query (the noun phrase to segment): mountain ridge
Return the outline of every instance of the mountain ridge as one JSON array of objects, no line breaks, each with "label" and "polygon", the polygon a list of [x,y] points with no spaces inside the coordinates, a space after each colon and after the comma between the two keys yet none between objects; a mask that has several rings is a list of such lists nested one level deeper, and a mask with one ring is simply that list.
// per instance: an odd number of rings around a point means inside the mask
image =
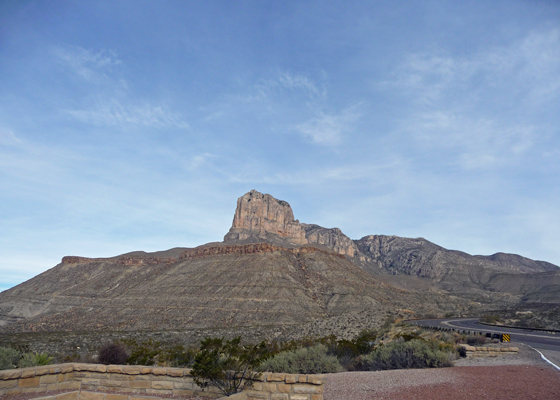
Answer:
[{"label": "mountain ridge", "polygon": [[301,223],[295,219],[290,204],[253,190],[238,199],[232,226],[222,242],[214,242],[192,248],[177,248],[149,253],[136,251],[109,258],[63,257],[60,264],[22,284],[0,293],[0,329],[6,332],[89,331],[117,330],[230,329],[232,333],[251,326],[275,335],[300,335],[327,332],[349,338],[358,327],[365,328],[379,325],[386,316],[469,315],[493,308],[512,307],[521,302],[560,303],[556,295],[560,290],[560,269],[552,264],[505,253],[497,253],[491,256],[472,256],[456,250],[448,250],[425,239],[378,235],[368,235],[353,241],[338,228],[325,228],[318,225]]}]

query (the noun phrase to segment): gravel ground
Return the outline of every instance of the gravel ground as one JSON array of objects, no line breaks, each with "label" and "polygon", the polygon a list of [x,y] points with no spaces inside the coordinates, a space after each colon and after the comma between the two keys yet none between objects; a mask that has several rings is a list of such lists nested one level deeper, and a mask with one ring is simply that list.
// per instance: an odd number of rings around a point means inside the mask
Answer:
[{"label": "gravel ground", "polygon": [[324,400],[443,400],[452,399],[456,400],[471,399],[520,400],[532,399],[547,400],[560,399],[560,372],[544,362],[538,354],[525,346],[520,346],[520,353],[491,358],[485,357],[458,360],[453,368],[415,370],[403,370],[368,372],[351,372],[336,374],[328,374],[325,386]]}]

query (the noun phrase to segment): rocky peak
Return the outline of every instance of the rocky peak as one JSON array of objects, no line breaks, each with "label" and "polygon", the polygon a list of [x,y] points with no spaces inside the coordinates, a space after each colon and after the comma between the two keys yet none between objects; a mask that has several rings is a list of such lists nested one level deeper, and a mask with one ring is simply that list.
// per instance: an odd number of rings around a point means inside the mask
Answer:
[{"label": "rocky peak", "polygon": [[268,194],[263,194],[253,189],[238,199],[232,226],[224,238],[224,242],[241,241],[252,238],[266,239],[271,235],[277,236],[293,244],[308,244],[305,236],[305,232],[298,220],[294,220],[294,216],[291,207],[287,202],[276,199]]},{"label": "rocky peak", "polygon": [[313,224],[301,224],[305,231],[308,243],[316,243],[332,249],[338,253],[352,257],[356,256],[358,253],[358,249],[355,243],[338,228],[333,228],[329,229]]},{"label": "rocky peak", "polygon": [[291,207],[287,202],[276,199],[268,194],[262,194],[254,189],[238,199],[232,227],[223,240],[229,243],[243,241],[265,240],[278,245],[287,244],[297,245],[312,244],[318,244],[329,248],[342,255],[353,257],[358,254],[358,250],[354,242],[338,228],[327,229],[314,224],[304,224],[295,219]]}]

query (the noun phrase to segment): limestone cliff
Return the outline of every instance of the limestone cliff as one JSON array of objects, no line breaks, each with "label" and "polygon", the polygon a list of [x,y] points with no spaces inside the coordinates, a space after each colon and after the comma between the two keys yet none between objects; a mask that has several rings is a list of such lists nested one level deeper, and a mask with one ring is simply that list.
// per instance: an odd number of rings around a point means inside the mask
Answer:
[{"label": "limestone cliff", "polygon": [[279,236],[288,242],[294,244],[308,244],[305,236],[305,232],[298,220],[294,220],[294,216],[291,207],[287,202],[276,199],[268,194],[263,194],[253,189],[238,199],[232,227],[229,232],[224,236],[224,242],[241,241],[252,238],[266,239],[270,234]]},{"label": "limestone cliff", "polygon": [[304,224],[294,219],[292,208],[287,202],[276,199],[268,194],[262,194],[254,189],[238,199],[232,227],[224,238],[224,242],[229,243],[260,240],[264,240],[280,245],[283,241],[293,245],[316,244],[321,245],[333,250],[339,254],[352,257],[356,256],[358,252],[356,244],[338,228],[324,228],[314,224]]},{"label": "limestone cliff", "polygon": [[340,254],[352,257],[356,256],[358,254],[358,250],[356,244],[338,228],[333,228],[329,229],[313,224],[301,224],[305,231],[308,243],[316,243],[327,247]]}]

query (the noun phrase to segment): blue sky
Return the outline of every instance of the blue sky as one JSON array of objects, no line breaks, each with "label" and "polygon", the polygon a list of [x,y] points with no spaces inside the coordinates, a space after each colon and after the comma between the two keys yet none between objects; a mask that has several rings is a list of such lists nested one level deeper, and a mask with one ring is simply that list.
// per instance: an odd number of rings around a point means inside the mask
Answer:
[{"label": "blue sky", "polygon": [[556,1],[290,1],[18,1],[0,1],[0,291],[14,286],[56,265],[64,255],[106,257],[137,250],[154,251],[221,241],[231,225],[237,199],[252,188],[290,202],[299,221],[338,228],[355,240],[372,233],[425,238],[442,246],[474,254],[515,253],[560,265],[560,4]]}]

